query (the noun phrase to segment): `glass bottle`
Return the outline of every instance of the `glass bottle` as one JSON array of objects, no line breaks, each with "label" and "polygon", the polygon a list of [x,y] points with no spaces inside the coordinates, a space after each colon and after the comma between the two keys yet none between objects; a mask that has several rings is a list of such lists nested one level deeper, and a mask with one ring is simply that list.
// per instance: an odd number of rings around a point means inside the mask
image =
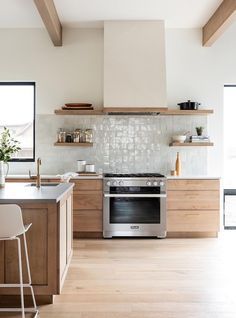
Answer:
[{"label": "glass bottle", "polygon": [[181,172],[181,164],[179,152],[177,152],[177,156],[175,165],[176,175],[179,176],[180,176]]}]

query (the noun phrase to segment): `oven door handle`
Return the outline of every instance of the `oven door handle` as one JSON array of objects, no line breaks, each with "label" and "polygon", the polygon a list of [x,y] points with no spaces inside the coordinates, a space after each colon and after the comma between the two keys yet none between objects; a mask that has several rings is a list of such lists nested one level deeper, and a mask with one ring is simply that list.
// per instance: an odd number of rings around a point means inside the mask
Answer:
[{"label": "oven door handle", "polygon": [[109,194],[105,193],[104,196],[106,198],[127,198],[125,197],[129,198],[133,197],[134,198],[166,198],[166,194]]}]

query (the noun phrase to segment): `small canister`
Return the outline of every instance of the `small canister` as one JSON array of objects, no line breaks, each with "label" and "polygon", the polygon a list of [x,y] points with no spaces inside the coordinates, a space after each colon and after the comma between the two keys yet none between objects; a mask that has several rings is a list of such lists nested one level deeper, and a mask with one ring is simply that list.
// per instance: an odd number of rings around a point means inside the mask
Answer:
[{"label": "small canister", "polygon": [[77,172],[84,172],[85,171],[86,161],[84,160],[77,160]]},{"label": "small canister", "polygon": [[92,172],[90,173],[95,172],[95,165],[93,164],[86,164],[85,169],[86,172]]}]

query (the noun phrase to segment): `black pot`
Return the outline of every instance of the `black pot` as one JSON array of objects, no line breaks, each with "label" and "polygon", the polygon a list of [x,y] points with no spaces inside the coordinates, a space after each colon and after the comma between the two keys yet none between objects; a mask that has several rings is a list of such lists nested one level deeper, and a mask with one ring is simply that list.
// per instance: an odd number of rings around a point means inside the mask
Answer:
[{"label": "black pot", "polygon": [[201,104],[197,102],[191,102],[189,99],[187,102],[183,102],[178,104],[180,106],[180,110],[197,110],[198,108]]}]

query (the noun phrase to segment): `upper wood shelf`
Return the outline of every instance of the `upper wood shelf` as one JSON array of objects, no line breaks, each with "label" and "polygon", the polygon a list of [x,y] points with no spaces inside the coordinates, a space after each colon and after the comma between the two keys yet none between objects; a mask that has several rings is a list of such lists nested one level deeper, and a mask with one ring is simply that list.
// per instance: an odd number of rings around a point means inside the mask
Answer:
[{"label": "upper wood shelf", "polygon": [[55,114],[60,115],[104,115],[103,111],[101,110],[66,110],[58,109],[54,111]]},{"label": "upper wood shelf", "polygon": [[188,147],[203,146],[212,146],[215,145],[211,142],[185,142],[181,143],[177,142],[173,142],[168,145],[171,147]]},{"label": "upper wood shelf", "polygon": [[120,113],[124,112],[124,110],[130,114],[143,113],[147,112],[148,113],[158,113],[162,116],[171,116],[169,115],[178,116],[182,115],[187,116],[194,116],[205,115],[213,114],[214,111],[210,109],[190,110],[169,109],[159,108],[128,108],[124,109],[118,108],[103,108],[105,109],[97,110],[66,110],[58,109],[54,111],[56,115],[108,115],[108,113]]},{"label": "upper wood shelf", "polygon": [[160,115],[185,115],[183,116],[189,115],[193,116],[194,115],[204,115],[213,114],[214,111],[210,109],[191,110],[183,110],[173,109],[170,109],[160,112]]},{"label": "upper wood shelf", "polygon": [[60,146],[75,147],[92,147],[93,145],[93,143],[84,143],[72,142],[68,142],[62,143],[56,142],[55,141],[54,146]]}]

